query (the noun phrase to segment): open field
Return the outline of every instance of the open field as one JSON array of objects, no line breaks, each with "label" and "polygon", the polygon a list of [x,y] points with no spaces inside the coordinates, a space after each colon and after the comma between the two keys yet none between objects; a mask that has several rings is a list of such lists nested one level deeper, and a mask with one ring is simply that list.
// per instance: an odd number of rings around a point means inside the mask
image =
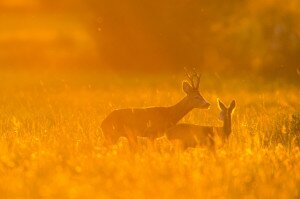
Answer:
[{"label": "open field", "polygon": [[[300,198],[300,22],[300,0],[270,0],[264,1],[242,0],[225,1],[217,0],[168,0],[164,1],[116,0],[0,0],[0,199],[54,199],[159,198],[235,198],[239,199]],[[210,110],[194,110],[184,117],[181,122],[193,124],[221,126],[217,104],[218,97],[227,105],[235,98],[237,107],[232,117],[233,130],[228,143],[214,154],[206,148],[191,148],[184,150],[164,137],[153,142],[142,138],[131,148],[125,138],[115,145],[105,145],[101,128],[102,121],[113,109],[134,107],[171,106],[183,98],[182,83],[185,77],[183,67],[190,69],[197,67],[203,74],[200,86],[202,95],[211,105]],[[147,125],[149,132],[172,122],[161,122],[153,110],[153,120],[137,117],[144,122],[140,130]],[[190,92],[187,84],[185,91],[192,94],[182,106],[204,104],[198,92]],[[114,117],[103,126],[107,133],[113,126]],[[126,116],[126,121],[136,127],[137,121]]]},{"label": "open field", "polygon": [[212,105],[210,110],[194,110],[183,119],[184,122],[207,125],[221,125],[217,118],[218,112],[216,101],[218,97],[227,104],[234,98],[237,102],[237,107],[233,116],[233,132],[227,145],[217,151],[216,159],[205,149],[199,148],[183,151],[165,140],[154,143],[148,143],[141,140],[136,151],[131,151],[124,141],[108,148],[103,146],[102,133],[100,127],[101,122],[109,112],[116,108],[127,107],[163,106],[174,104],[185,96],[181,89],[182,74],[169,77],[165,75],[110,75],[93,73],[56,74],[2,73],[0,75],[0,199],[28,198],[176,198],[300,198],[300,116],[299,81],[289,82],[283,79],[265,81],[258,78],[236,78],[232,79],[204,74],[200,87],[203,95]]}]

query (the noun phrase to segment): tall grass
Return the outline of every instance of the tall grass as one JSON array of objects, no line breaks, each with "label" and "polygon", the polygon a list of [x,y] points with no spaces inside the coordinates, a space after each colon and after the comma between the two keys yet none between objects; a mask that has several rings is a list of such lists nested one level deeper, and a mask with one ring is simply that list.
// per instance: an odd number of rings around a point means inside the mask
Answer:
[{"label": "tall grass", "polygon": [[129,150],[125,140],[114,146],[106,147],[102,145],[102,133],[100,127],[101,122],[109,112],[116,108],[127,107],[162,106],[174,104],[184,96],[181,87],[182,76],[176,75],[169,77],[165,75],[140,75],[74,74],[51,74],[2,73],[0,89],[0,195],[2,199],[9,198],[300,198],[300,178],[299,85],[281,81],[265,82],[261,80],[240,78],[236,79],[221,79],[208,75],[203,77],[201,84],[201,92],[212,104],[211,110],[194,110],[184,118],[182,122],[206,125],[221,125],[217,118],[218,112],[216,101],[217,96],[228,104],[234,98],[237,102],[237,107],[233,117],[233,132],[227,145],[217,150],[218,159],[214,157],[205,149],[199,148],[183,151],[165,140],[161,140],[154,143],[146,143],[140,140],[137,150]]}]

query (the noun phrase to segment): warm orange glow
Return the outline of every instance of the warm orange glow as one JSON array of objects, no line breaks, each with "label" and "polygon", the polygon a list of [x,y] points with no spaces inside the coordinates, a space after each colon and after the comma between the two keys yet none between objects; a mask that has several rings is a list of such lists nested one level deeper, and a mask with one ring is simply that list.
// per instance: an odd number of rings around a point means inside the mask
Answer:
[{"label": "warm orange glow", "polygon": [[300,41],[300,0],[233,0],[229,1],[213,0],[148,0],[0,0],[0,199],[35,198],[75,199],[90,198],[254,198],[300,198]]},{"label": "warm orange glow", "polygon": [[95,68],[99,69],[108,68],[144,71],[155,70],[181,70],[184,66],[197,65],[206,71],[217,72],[232,70],[280,73],[294,73],[299,66],[300,38],[300,15],[298,11],[300,4],[298,0],[281,1],[277,0],[261,1],[241,1],[221,2],[217,0],[208,2],[202,1],[152,1],[143,3],[135,0],[125,1],[101,1],[91,0],[74,2],[67,0],[57,2],[34,0],[27,1],[19,0],[5,0],[0,2],[0,24],[2,28],[0,34],[1,52],[0,56],[2,67],[15,68]]}]

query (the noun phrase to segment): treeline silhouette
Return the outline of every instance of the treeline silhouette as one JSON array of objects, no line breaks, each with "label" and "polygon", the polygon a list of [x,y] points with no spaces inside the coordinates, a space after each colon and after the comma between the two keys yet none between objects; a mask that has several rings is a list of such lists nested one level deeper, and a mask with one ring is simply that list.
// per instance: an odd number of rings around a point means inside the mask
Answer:
[{"label": "treeline silhouette", "polygon": [[[166,70],[180,70],[185,66],[200,66],[202,70],[213,72],[232,71],[232,72],[247,71],[265,73],[282,73],[295,74],[300,66],[300,14],[298,10],[300,2],[295,0],[282,1],[278,0],[261,1],[241,0],[222,1],[218,0],[205,1],[201,0],[181,0],[149,1],[129,0],[125,1],[117,0],[63,0],[56,2],[48,0],[38,1],[31,0],[31,4],[26,3],[20,4],[3,4],[0,8],[3,14],[0,18],[0,23],[4,24],[4,21],[13,21],[12,26],[7,28],[0,38],[0,42],[4,43],[9,48],[0,47],[3,53],[0,57],[4,65],[21,67],[39,66],[60,68],[67,67],[92,68],[108,68],[118,70],[151,71]],[[22,17],[21,21],[14,19]],[[18,56],[18,60],[12,59]],[[23,32],[23,37],[19,35]]]}]

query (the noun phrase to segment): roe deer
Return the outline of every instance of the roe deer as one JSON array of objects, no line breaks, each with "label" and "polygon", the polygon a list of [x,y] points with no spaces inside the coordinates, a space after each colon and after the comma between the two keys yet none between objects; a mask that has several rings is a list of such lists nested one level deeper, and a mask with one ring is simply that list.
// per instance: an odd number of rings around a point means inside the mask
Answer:
[{"label": "roe deer", "polygon": [[189,147],[203,146],[207,146],[214,151],[217,139],[220,139],[221,143],[223,143],[227,140],[231,133],[231,117],[236,104],[234,99],[228,108],[219,100],[217,100],[220,111],[221,110],[219,119],[223,121],[223,127],[204,126],[188,124],[179,124],[172,127],[166,131],[166,137],[170,140],[179,140],[183,148],[185,149]]},{"label": "roe deer", "polygon": [[208,109],[210,105],[202,96],[199,91],[200,77],[194,69],[194,73],[191,75],[187,73],[186,75],[190,81],[190,84],[186,81],[183,82],[183,91],[188,95],[175,105],[168,107],[160,107],[138,108],[131,108],[115,110],[106,117],[102,123],[101,128],[106,142],[112,143],[116,143],[120,137],[126,137],[130,143],[136,142],[137,137],[147,137],[153,140],[154,139],[162,136],[167,129],[175,125],[190,111],[195,108]]}]

